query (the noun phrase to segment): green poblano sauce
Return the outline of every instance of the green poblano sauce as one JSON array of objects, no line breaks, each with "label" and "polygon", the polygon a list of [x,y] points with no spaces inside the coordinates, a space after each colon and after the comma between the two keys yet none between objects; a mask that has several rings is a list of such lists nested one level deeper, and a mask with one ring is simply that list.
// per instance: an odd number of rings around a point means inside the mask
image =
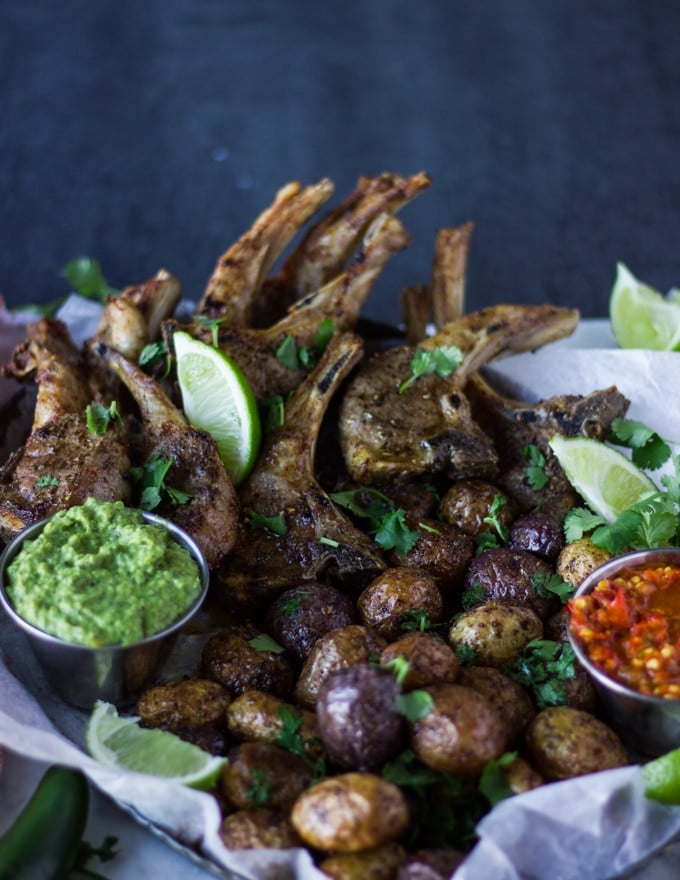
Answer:
[{"label": "green poblano sauce", "polygon": [[128,508],[121,502],[104,502],[89,498],[84,504],[61,511],[54,515],[37,538],[27,541],[7,569],[7,592],[18,614],[34,625],[66,641],[96,647],[112,644],[131,644],[159,632],[174,622],[198,597],[202,589],[198,566],[188,551],[177,543],[162,526],[146,523],[138,510]]}]

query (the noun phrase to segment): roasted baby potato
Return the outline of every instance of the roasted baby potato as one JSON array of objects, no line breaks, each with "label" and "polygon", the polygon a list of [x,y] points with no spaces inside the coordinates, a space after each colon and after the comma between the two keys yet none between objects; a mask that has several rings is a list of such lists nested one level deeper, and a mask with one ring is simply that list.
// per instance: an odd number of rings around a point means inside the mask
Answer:
[{"label": "roasted baby potato", "polygon": [[508,735],[500,713],[485,696],[472,688],[456,684],[437,684],[424,689],[431,697],[433,704],[431,711],[419,720],[412,723],[410,737],[411,747],[419,759],[430,767],[465,778],[472,778],[479,775],[488,761],[499,758],[503,754],[508,742]]},{"label": "roasted baby potato", "polygon": [[561,519],[544,509],[527,512],[519,515],[512,524],[509,531],[509,547],[525,550],[551,561],[556,559],[563,548],[565,543]]},{"label": "roasted baby potato", "polygon": [[363,664],[333,672],[324,681],[319,689],[316,707],[319,733],[327,755],[335,765],[343,769],[364,770],[374,769],[394,756],[402,748],[405,732],[405,721],[397,707],[397,698],[402,690],[391,672]]},{"label": "roasted baby potato", "polygon": [[357,608],[361,624],[372,628],[390,642],[402,634],[401,623],[407,615],[418,612],[424,612],[432,622],[436,622],[441,619],[443,612],[443,598],[435,578],[426,571],[405,566],[398,566],[389,569],[375,578],[361,593],[357,602]]},{"label": "roasted baby potato", "polygon": [[368,662],[373,655],[379,655],[386,645],[386,641],[371,628],[356,624],[334,630],[317,640],[304,664],[295,687],[295,698],[297,703],[306,708],[314,708],[320,686],[325,679],[332,671],[357,665]]},{"label": "roasted baby potato", "polygon": [[376,774],[351,772],[327,778],[302,793],[293,806],[291,817],[292,824],[304,842],[315,849],[327,852],[347,853],[365,850],[397,840],[406,829],[409,819],[408,807],[404,796],[399,788]]},{"label": "roasted baby potato", "polygon": [[529,725],[526,732],[526,744],[531,760],[547,780],[565,779],[629,764],[629,758],[619,737],[609,726],[588,712],[565,706],[547,707],[538,713]]},{"label": "roasted baby potato", "polygon": [[218,682],[233,696],[255,689],[272,693],[284,697],[292,692],[294,676],[292,665],[286,655],[258,647],[256,640],[261,635],[261,631],[249,624],[231,626],[213,635],[204,646],[201,659],[202,672],[205,677]]},{"label": "roasted baby potato", "polygon": [[415,630],[406,633],[386,646],[380,657],[381,665],[386,666],[401,657],[408,665],[408,670],[401,683],[404,692],[439,682],[453,682],[457,680],[460,664],[452,648],[442,639],[432,633]]},{"label": "roasted baby potato", "polygon": [[516,513],[515,506],[503,491],[491,483],[477,479],[464,479],[456,482],[446,491],[440,502],[440,515],[445,522],[455,525],[467,534],[474,537],[485,531],[491,531],[492,527],[485,520],[489,517],[496,498],[500,498],[500,503],[495,502],[499,509],[497,516],[501,525],[509,528]]},{"label": "roasted baby potato", "polygon": [[393,553],[392,558],[393,565],[412,567],[425,571],[432,575],[445,595],[461,586],[465,570],[474,552],[474,542],[472,538],[455,525],[432,519],[408,515],[405,522],[409,528],[419,532],[419,537],[412,549],[404,553]]},{"label": "roasted baby potato", "polygon": [[534,638],[540,638],[543,634],[543,624],[533,609],[527,606],[517,606],[495,602],[490,602],[463,612],[455,618],[449,631],[449,641],[455,652],[463,645],[475,652],[475,663],[484,666],[502,667],[517,658],[526,644]]},{"label": "roasted baby potato", "polygon": [[226,848],[230,850],[267,848],[278,849],[286,849],[302,845],[302,841],[285,813],[265,807],[256,807],[230,813],[222,822],[218,833]]},{"label": "roasted baby potato", "polygon": [[284,730],[291,722],[298,726],[296,731],[305,753],[312,759],[319,757],[321,749],[315,712],[303,709],[265,692],[253,690],[240,695],[231,702],[226,711],[226,723],[230,734],[238,740],[276,743]]},{"label": "roasted baby potato", "polygon": [[136,705],[136,712],[142,726],[162,728],[171,730],[184,726],[224,725],[225,713],[230,701],[230,696],[223,686],[217,682],[205,679],[187,679],[158,685],[144,692],[139,698]]},{"label": "roasted baby potato", "polygon": [[556,610],[557,599],[545,598],[536,591],[535,584],[537,579],[549,577],[553,572],[552,567],[543,559],[527,551],[503,547],[485,549],[472,559],[466,571],[464,582],[467,596],[476,604],[490,602],[529,607],[543,620]]},{"label": "roasted baby potato", "polygon": [[279,644],[300,660],[304,660],[316,640],[329,631],[355,623],[356,614],[352,600],[349,596],[333,586],[311,582],[286,591],[279,596],[270,607],[266,615],[265,625],[267,630]]},{"label": "roasted baby potato", "polygon": [[219,779],[219,790],[228,805],[236,809],[247,809],[257,806],[265,806],[277,809],[289,808],[297,797],[312,782],[312,771],[307,763],[295,755],[271,743],[259,742],[246,742],[233,747],[227,754],[227,762],[222,769]]},{"label": "roasted baby potato", "polygon": [[474,665],[462,669],[458,678],[458,683],[476,690],[485,696],[498,711],[502,717],[509,744],[513,743],[520,738],[528,724],[537,712],[528,692],[517,682],[510,678],[497,668]]},{"label": "roasted baby potato", "polygon": [[588,537],[584,537],[566,545],[559,554],[556,565],[556,571],[563,579],[575,587],[579,586],[588,575],[598,567],[608,561],[611,557],[611,553],[602,548],[596,547]]},{"label": "roasted baby potato", "polygon": [[520,794],[538,787],[545,784],[545,778],[524,758],[519,756],[507,764],[502,765],[500,769],[504,780],[514,794]]}]

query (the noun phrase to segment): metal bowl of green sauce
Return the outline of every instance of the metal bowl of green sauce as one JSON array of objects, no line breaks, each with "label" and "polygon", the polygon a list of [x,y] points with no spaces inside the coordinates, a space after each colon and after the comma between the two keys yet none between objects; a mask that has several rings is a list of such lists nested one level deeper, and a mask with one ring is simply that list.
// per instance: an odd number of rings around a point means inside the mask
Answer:
[{"label": "metal bowl of green sauce", "polygon": [[[151,513],[124,508],[126,513],[134,513],[142,531],[136,532],[113,526],[107,541],[91,535],[72,534],[73,528],[62,520],[64,510],[26,528],[8,543],[0,556],[0,604],[5,613],[24,634],[50,686],[69,704],[89,711],[98,699],[123,707],[132,703],[144,688],[151,683],[168,656],[179,633],[200,608],[209,588],[209,572],[205,556],[196,542],[180,527]],[[81,547],[90,569],[73,576],[71,569],[78,566]],[[182,590],[178,566],[187,578],[191,576],[190,591]],[[26,561],[31,553],[36,553],[41,538],[39,561]],[[167,552],[153,545],[163,540],[168,545]],[[23,579],[25,586],[23,600],[17,586]],[[75,510],[76,515],[94,502],[89,501]],[[129,550],[133,561],[125,560]]]}]

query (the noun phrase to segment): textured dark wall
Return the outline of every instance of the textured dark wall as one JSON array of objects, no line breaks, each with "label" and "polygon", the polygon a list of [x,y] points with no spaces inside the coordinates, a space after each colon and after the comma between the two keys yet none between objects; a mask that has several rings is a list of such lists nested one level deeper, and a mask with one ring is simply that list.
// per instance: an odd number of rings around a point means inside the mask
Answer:
[{"label": "textured dark wall", "polygon": [[400,214],[415,241],[408,251],[397,256],[369,302],[367,312],[374,317],[395,317],[396,292],[402,284],[428,280],[435,229],[473,219],[476,224],[468,283],[468,309],[498,301],[551,301],[580,306],[586,315],[604,314],[617,259],[661,289],[680,284],[680,4],[675,0],[351,0],[329,4],[307,0],[143,0],[0,1],[0,290],[10,305],[51,298],[66,291],[58,272],[70,258],[84,253],[98,258],[110,283],[121,286],[147,277],[163,264],[182,279],[188,296],[198,297],[217,257],[269,202],[282,183],[332,177],[340,198],[363,173],[429,171],[434,187]]}]

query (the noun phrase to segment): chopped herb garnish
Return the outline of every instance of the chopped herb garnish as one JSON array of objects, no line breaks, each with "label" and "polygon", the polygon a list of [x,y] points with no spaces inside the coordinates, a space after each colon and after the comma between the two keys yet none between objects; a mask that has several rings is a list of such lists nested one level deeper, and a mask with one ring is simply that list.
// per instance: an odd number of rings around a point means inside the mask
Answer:
[{"label": "chopped herb garnish", "polygon": [[528,463],[525,472],[530,487],[538,492],[545,487],[549,479],[545,469],[547,462],[546,457],[536,444],[528,444],[522,448],[521,452],[522,456]]},{"label": "chopped herb garnish", "polygon": [[477,658],[477,653],[473,648],[463,642],[456,648],[455,653],[460,665],[463,667],[468,667],[476,664]]},{"label": "chopped herb garnish", "polygon": [[259,652],[268,652],[276,654],[280,654],[285,652],[285,649],[270,636],[267,634],[261,633],[249,640],[247,644]]},{"label": "chopped herb garnish", "polygon": [[445,345],[428,350],[417,347],[410,362],[411,375],[399,386],[398,391],[401,395],[420,376],[434,373],[442,378],[447,377],[459,367],[463,359],[462,351],[456,345]]},{"label": "chopped herb garnish", "polygon": [[139,366],[145,369],[165,360],[165,364],[163,372],[163,379],[169,375],[171,367],[171,360],[167,345],[164,341],[158,341],[145,345],[138,358],[138,362]]},{"label": "chopped herb garnish", "polygon": [[285,421],[285,402],[282,395],[274,395],[262,401],[260,406],[261,410],[261,419],[264,432],[269,433],[275,429],[284,425]]},{"label": "chopped herb garnish", "polygon": [[507,528],[500,518],[501,512],[507,503],[507,497],[501,494],[495,494],[493,498],[487,515],[483,519],[484,523],[491,526],[500,540],[503,544],[507,543],[509,538],[509,533]]},{"label": "chopped herb garnish", "polygon": [[479,791],[489,802],[492,807],[503,800],[514,795],[514,793],[508,784],[503,773],[503,768],[514,761],[517,757],[517,752],[509,752],[504,754],[498,759],[489,761],[483,769],[479,782]]},{"label": "chopped herb garnish", "polygon": [[259,768],[252,768],[250,771],[250,776],[253,780],[252,784],[246,793],[247,800],[255,806],[263,806],[268,803],[272,784],[270,776],[268,772]]},{"label": "chopped herb garnish", "polygon": [[164,499],[174,505],[181,505],[191,500],[192,495],[173,487],[166,483],[166,477],[173,463],[171,458],[166,459],[159,456],[151,456],[143,466],[130,468],[130,476],[141,486],[140,508],[149,511],[155,509]]},{"label": "chopped herb garnish", "polygon": [[296,371],[301,369],[301,364],[296,343],[294,337],[289,334],[287,334],[279,345],[276,350],[276,356],[280,363],[288,369]]},{"label": "chopped herb garnish", "polygon": [[404,694],[397,695],[395,699],[395,704],[398,712],[402,715],[409,721],[413,722],[421,719],[427,716],[434,709],[434,701],[431,695],[427,691],[416,689]]},{"label": "chopped herb garnish", "polygon": [[252,510],[248,510],[249,524],[254,528],[268,529],[278,535],[284,535],[286,532],[286,526],[285,517],[283,512],[272,516],[267,516]]},{"label": "chopped herb garnish", "polygon": [[319,539],[319,543],[335,548],[339,547],[340,543],[336,540],[322,535]]},{"label": "chopped herb garnish", "polygon": [[556,595],[564,605],[572,596],[574,589],[573,584],[566,582],[559,574],[542,571],[536,571],[532,577],[532,586],[537,596],[542,599],[548,599]]},{"label": "chopped herb garnish", "polygon": [[108,407],[98,404],[91,404],[86,407],[86,422],[89,431],[96,435],[104,435],[108,429],[109,425],[116,420],[122,424],[122,418],[118,410],[117,402],[114,399]]},{"label": "chopped herb garnish", "polygon": [[610,443],[630,449],[632,461],[639,467],[650,470],[654,470],[660,467],[668,461],[671,455],[671,447],[657,433],[640,422],[622,418],[613,419],[610,436],[607,438]]},{"label": "chopped herb garnish", "polygon": [[102,273],[101,266],[97,260],[89,257],[80,257],[69,262],[63,270],[62,275],[71,285],[77,294],[85,298],[97,300],[103,302],[109,297],[118,295],[120,291],[110,286],[106,281]]},{"label": "chopped herb garnish", "polygon": [[462,607],[464,610],[468,610],[481,604],[486,600],[486,594],[484,588],[478,581],[476,581],[462,593],[461,600]]},{"label": "chopped herb garnish", "polygon": [[426,632],[432,630],[433,626],[432,622],[427,611],[423,609],[409,609],[400,617],[399,622],[400,629],[405,632],[415,631]]},{"label": "chopped herb garnish", "polygon": [[313,781],[319,781],[326,775],[325,760],[321,757],[313,759],[309,756],[300,732],[302,720],[298,712],[291,706],[283,704],[279,707],[278,714],[281,725],[279,732],[276,738],[275,743],[303,760],[313,771]]},{"label": "chopped herb garnish", "polygon": [[[408,553],[416,543],[420,535],[419,531],[408,528],[405,521],[405,510],[395,507],[390,498],[377,490],[364,488],[345,492],[331,493],[330,497],[333,502],[348,509],[355,515],[369,521],[369,532],[383,550],[394,550],[398,553]],[[371,499],[363,504],[365,498]]]},{"label": "chopped herb garnish", "polygon": [[211,341],[214,348],[219,348],[219,328],[220,324],[227,320],[226,316],[214,318],[202,315],[196,315],[195,318],[200,324],[211,331]]},{"label": "chopped herb garnish", "polygon": [[398,684],[402,685],[410,669],[410,665],[406,658],[400,655],[394,658],[386,664],[383,664],[379,667],[393,674]]},{"label": "chopped herb garnish", "polygon": [[532,692],[537,708],[541,709],[551,706],[563,705],[566,701],[566,682],[575,676],[575,656],[570,644],[546,639],[532,639],[525,646],[519,657],[510,665],[504,668],[507,674]]},{"label": "chopped herb garnish", "polygon": [[60,481],[58,477],[48,474],[43,474],[36,480],[35,484],[35,488],[39,489],[43,488],[54,487],[58,486]]}]

